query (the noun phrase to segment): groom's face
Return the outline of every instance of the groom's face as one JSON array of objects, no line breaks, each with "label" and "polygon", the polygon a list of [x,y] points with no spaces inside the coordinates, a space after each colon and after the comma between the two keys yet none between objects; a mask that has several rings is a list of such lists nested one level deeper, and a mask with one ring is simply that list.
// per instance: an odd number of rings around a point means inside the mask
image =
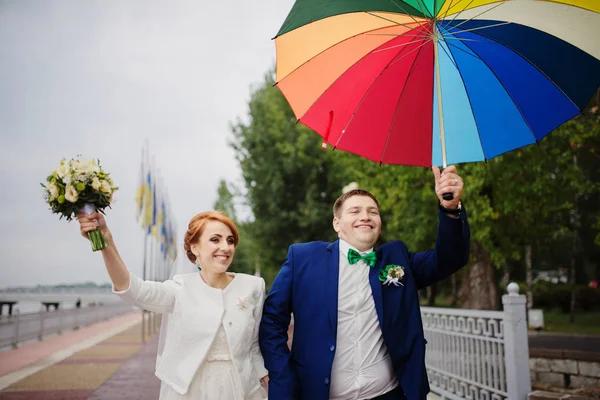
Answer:
[{"label": "groom's face", "polygon": [[374,200],[367,196],[356,195],[345,200],[338,215],[334,216],[333,226],[339,237],[347,242],[358,250],[363,251],[367,250],[374,246],[380,234],[382,225],[378,207]]}]

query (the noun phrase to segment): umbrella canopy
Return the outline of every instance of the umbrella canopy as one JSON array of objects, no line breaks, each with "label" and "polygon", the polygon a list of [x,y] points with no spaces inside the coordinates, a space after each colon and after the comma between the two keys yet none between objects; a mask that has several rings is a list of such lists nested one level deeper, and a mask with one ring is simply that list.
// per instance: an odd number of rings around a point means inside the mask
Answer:
[{"label": "umbrella canopy", "polygon": [[557,127],[580,113],[600,85],[600,1],[594,0],[444,0],[297,0],[275,39],[277,53],[276,84],[287,99],[299,121],[324,137],[324,143],[381,163],[427,166],[486,160],[516,148],[535,143]]}]

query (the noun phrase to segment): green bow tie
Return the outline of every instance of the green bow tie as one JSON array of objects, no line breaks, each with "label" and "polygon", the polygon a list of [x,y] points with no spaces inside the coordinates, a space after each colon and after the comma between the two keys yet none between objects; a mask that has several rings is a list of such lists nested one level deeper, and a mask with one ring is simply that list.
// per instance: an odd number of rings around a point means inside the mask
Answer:
[{"label": "green bow tie", "polygon": [[371,267],[373,267],[377,261],[377,257],[375,252],[371,252],[362,256],[361,257],[360,253],[353,249],[349,249],[348,252],[348,257],[347,255],[348,260],[351,265],[356,263],[360,260],[362,259],[365,263]]}]

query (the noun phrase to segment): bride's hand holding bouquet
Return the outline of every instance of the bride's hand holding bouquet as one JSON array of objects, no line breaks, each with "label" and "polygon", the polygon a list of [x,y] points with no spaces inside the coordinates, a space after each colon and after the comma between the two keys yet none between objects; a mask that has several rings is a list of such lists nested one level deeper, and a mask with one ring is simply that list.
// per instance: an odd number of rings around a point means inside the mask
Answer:
[{"label": "bride's hand holding bouquet", "polygon": [[85,161],[78,158],[69,160],[62,160],[58,168],[53,171],[46,179],[46,184],[41,184],[44,189],[44,197],[52,212],[59,215],[60,219],[65,218],[69,221],[85,213],[90,224],[94,224],[94,228],[85,232],[91,243],[93,251],[101,250],[107,247],[107,243],[101,232],[108,233],[105,220],[99,213],[104,213],[104,209],[110,206],[114,193],[118,188],[114,184],[110,175],[101,168],[99,161],[95,160]]}]

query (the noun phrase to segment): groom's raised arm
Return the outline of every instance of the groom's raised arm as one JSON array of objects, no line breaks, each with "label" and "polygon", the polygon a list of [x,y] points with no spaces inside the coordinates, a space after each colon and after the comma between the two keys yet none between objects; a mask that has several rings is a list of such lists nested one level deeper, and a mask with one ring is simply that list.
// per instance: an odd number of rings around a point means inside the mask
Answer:
[{"label": "groom's raised arm", "polygon": [[286,260],[275,279],[265,301],[259,332],[259,343],[266,367],[269,372],[269,398],[292,400],[296,389],[296,376],[291,364],[291,355],[287,344],[288,340],[288,329],[291,321],[293,276],[293,246],[290,246]]},{"label": "groom's raised arm", "polygon": [[429,286],[438,281],[443,280],[457,271],[468,263],[470,252],[470,233],[466,210],[463,206],[463,210],[458,218],[452,218],[438,211],[439,217],[439,223],[435,249],[429,251],[411,254],[410,266],[419,289]]}]

